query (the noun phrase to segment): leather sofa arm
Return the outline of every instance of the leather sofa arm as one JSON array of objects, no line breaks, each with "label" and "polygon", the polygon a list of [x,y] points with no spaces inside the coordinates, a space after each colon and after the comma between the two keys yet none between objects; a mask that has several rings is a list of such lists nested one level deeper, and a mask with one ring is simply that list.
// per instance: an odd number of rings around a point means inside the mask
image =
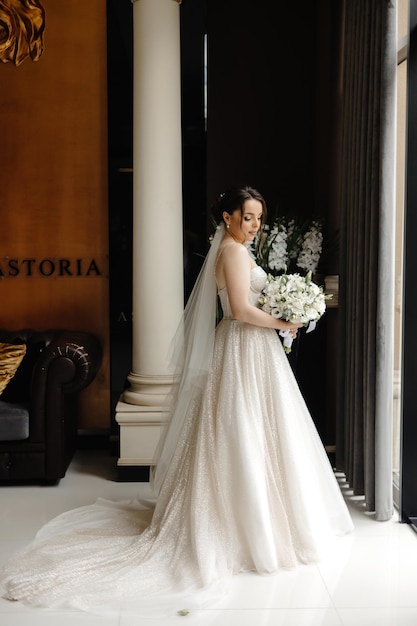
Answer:
[{"label": "leather sofa arm", "polygon": [[35,365],[32,376],[32,396],[37,394],[37,387],[44,382],[47,374],[48,386],[61,386],[64,393],[75,393],[88,386],[95,377],[101,365],[102,357],[102,349],[99,340],[92,334],[80,331],[63,330],[57,331],[53,340],[43,350]]},{"label": "leather sofa arm", "polygon": [[93,335],[87,332],[67,330],[59,330],[54,332],[52,340],[47,344],[38,358],[32,372],[30,400],[30,437],[32,441],[43,441],[46,432],[47,437],[52,436],[58,440],[61,436],[61,430],[70,426],[64,422],[68,419],[64,407],[64,395],[73,394],[85,388],[95,377],[101,365],[102,355],[102,349],[99,340]]}]

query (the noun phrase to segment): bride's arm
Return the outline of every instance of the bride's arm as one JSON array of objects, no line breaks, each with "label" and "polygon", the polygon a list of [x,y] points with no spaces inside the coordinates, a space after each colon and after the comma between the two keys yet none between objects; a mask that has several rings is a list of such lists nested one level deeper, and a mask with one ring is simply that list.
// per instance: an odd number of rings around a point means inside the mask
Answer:
[{"label": "bride's arm", "polygon": [[280,330],[297,329],[303,324],[295,324],[274,318],[270,315],[250,303],[248,297],[250,288],[251,270],[251,260],[247,251],[242,245],[237,244],[235,245],[229,245],[223,250],[222,257],[222,268],[232,313],[233,317],[238,320],[251,324],[259,326],[272,328]]}]

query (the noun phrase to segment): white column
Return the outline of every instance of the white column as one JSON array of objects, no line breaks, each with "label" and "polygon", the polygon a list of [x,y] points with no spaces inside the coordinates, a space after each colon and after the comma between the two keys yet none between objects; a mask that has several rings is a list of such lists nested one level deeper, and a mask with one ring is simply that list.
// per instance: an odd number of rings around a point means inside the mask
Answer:
[{"label": "white column", "polygon": [[182,177],[181,156],[180,45],[179,0],[133,0],[134,41],[133,194],[133,338],[132,371],[128,377],[130,389],[125,391],[116,408],[116,419],[120,426],[120,451],[119,466],[135,466],[152,464],[156,445],[166,416],[165,398],[173,381],[167,357],[170,344],[183,310]]}]

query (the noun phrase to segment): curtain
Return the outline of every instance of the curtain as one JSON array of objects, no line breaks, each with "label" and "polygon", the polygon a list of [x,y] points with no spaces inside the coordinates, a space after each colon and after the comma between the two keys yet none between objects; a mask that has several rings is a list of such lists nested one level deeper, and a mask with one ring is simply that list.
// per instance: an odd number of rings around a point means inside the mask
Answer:
[{"label": "curtain", "polygon": [[339,296],[340,336],[339,396],[337,422],[336,465],[346,473],[346,478],[355,495],[365,495],[366,510],[374,512],[377,520],[389,520],[393,512],[391,454],[393,409],[394,279],[394,239],[395,217],[396,7],[392,0],[345,0],[343,15],[342,60],[342,133],[340,199],[341,218],[340,291]]}]

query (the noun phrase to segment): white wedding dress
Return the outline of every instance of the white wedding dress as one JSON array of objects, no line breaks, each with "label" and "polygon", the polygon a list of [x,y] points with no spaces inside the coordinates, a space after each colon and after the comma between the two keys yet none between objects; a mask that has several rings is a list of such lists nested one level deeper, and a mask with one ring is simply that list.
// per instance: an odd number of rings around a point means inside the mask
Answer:
[{"label": "white wedding dress", "polygon": [[[254,326],[232,319],[227,293],[225,288],[219,294],[225,316],[216,329],[212,364],[204,391],[196,397],[188,408],[182,432],[161,487],[156,507],[143,510],[143,503],[98,501],[92,505],[67,512],[44,526],[31,544],[7,563],[0,578],[7,597],[33,605],[52,607],[75,607],[87,610],[158,608],[166,601],[177,609],[201,604],[223,592],[231,575],[248,571],[270,574],[280,569],[317,561],[333,537],[352,531],[352,522],[330,464],[275,330]],[[251,302],[256,305],[267,276],[259,266],[251,270]]]}]

